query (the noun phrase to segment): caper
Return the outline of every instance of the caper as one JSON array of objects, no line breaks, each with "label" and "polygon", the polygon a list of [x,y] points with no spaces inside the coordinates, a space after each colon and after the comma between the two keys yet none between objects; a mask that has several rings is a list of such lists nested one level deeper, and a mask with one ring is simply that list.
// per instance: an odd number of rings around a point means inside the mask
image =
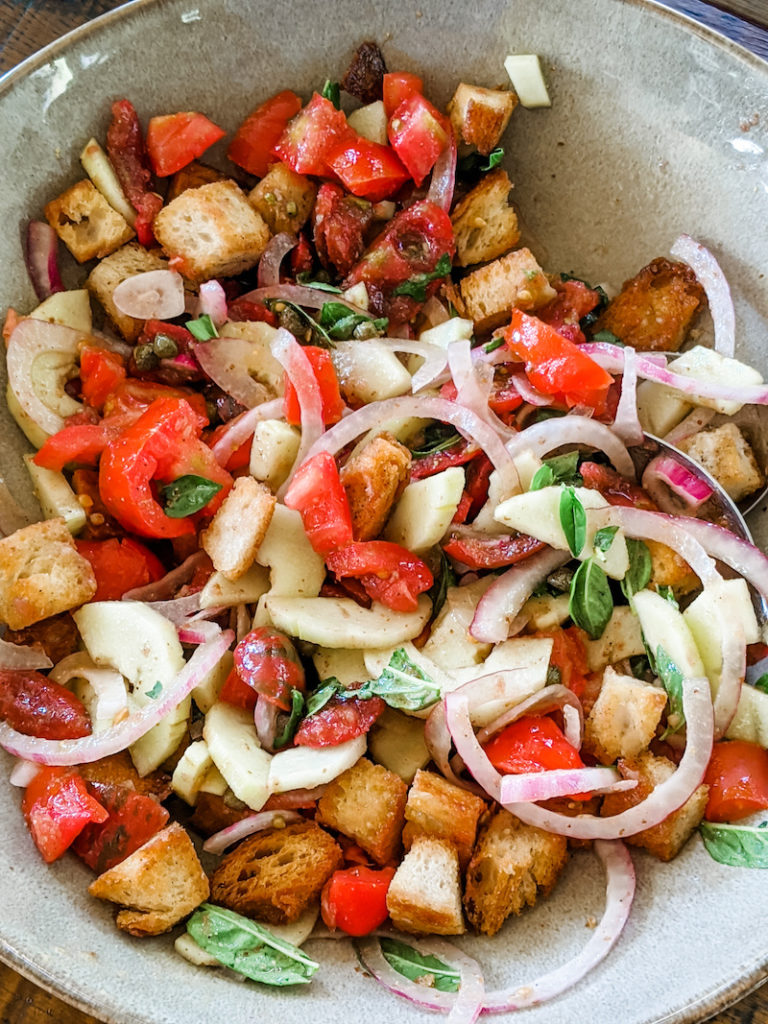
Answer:
[{"label": "caper", "polygon": [[278,313],[279,323],[281,327],[298,336],[303,336],[307,326],[305,321],[297,311],[290,306],[287,306]]},{"label": "caper", "polygon": [[353,331],[353,338],[360,340],[364,340],[380,336],[380,333],[372,320],[365,320],[358,324]]},{"label": "caper", "polygon": [[178,346],[175,340],[167,334],[162,333],[158,333],[155,337],[152,344],[152,348],[159,359],[172,358],[178,355]]},{"label": "caper", "polygon": [[154,369],[159,364],[159,359],[151,343],[136,346],[133,353],[136,366],[139,370],[146,371]]}]

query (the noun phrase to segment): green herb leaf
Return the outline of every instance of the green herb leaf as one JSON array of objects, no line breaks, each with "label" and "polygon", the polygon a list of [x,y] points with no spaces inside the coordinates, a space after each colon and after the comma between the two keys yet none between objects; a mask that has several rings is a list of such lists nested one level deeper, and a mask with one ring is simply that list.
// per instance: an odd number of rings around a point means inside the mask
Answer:
[{"label": "green herb leaf", "polygon": [[382,938],[380,941],[382,953],[393,969],[408,979],[443,992],[457,992],[460,984],[460,976],[458,972],[432,955],[423,956],[410,946],[396,939]]},{"label": "green herb leaf", "polygon": [[450,562],[442,549],[438,547],[438,565],[433,573],[434,581],[428,593],[432,603],[432,614],[433,618],[438,614],[445,602],[448,588],[456,584],[456,575],[453,570]]},{"label": "green herb leaf", "polygon": [[667,694],[669,709],[667,716],[667,728],[660,739],[664,739],[669,735],[680,731],[685,724],[682,699],[682,689],[683,675],[679,668],[662,646],[658,645],[655,654],[655,664],[656,672]]},{"label": "green herb leaf", "polygon": [[608,526],[600,529],[595,533],[593,545],[596,551],[601,554],[606,553],[610,548],[613,542],[615,536],[618,530],[618,526]]},{"label": "green herb leaf", "polygon": [[634,678],[650,681],[654,674],[651,669],[650,661],[646,655],[637,655],[629,658],[630,667]]},{"label": "green herb leaf", "polygon": [[417,711],[431,706],[440,699],[441,689],[423,670],[410,659],[403,648],[398,648],[392,655],[387,666],[376,680],[367,681],[354,693],[354,697],[366,699],[375,696],[382,698],[390,707],[405,711]]},{"label": "green herb leaf", "polygon": [[209,314],[203,314],[200,318],[188,321],[185,326],[193,335],[198,341],[206,341],[219,336],[216,328]]},{"label": "green herb leaf", "polygon": [[332,103],[338,111],[340,108],[340,83],[329,80],[326,80],[322,90],[321,95]]},{"label": "green herb leaf", "polygon": [[768,693],[768,673],[764,673],[752,684],[754,688],[761,691],[761,692]]},{"label": "green herb leaf", "polygon": [[301,271],[296,276],[296,282],[306,287],[310,287],[318,290],[336,294],[342,294],[342,289],[329,283],[323,281],[310,279],[310,271]]},{"label": "green herb leaf", "polygon": [[303,693],[297,689],[292,689],[291,696],[292,705],[290,715],[281,733],[275,737],[274,743],[275,749],[280,749],[284,747],[291,741],[297,730],[303,714],[305,706],[305,701]]},{"label": "green herb leaf", "polygon": [[661,585],[657,587],[657,593],[675,608],[679,610],[679,605],[677,600],[675,597],[674,592],[671,586]]},{"label": "green herb leaf", "polygon": [[458,444],[462,441],[462,436],[452,427],[441,423],[437,423],[425,428],[422,442],[419,446],[412,449],[411,453],[414,458],[419,459],[447,450]]},{"label": "green herb leaf", "polygon": [[534,475],[528,490],[532,491],[559,483],[575,485],[582,484],[582,478],[578,472],[579,452],[574,452],[544,460],[542,465]]},{"label": "green herb leaf", "polygon": [[394,288],[392,293],[394,296],[403,295],[409,296],[420,302],[426,302],[426,287],[430,282],[444,277],[451,273],[452,263],[450,254],[446,253],[441,256],[432,272],[417,274]]},{"label": "green herb leaf", "polygon": [[703,821],[699,827],[706,850],[714,860],[729,866],[753,868],[768,868],[768,832],[767,828],[714,823]]},{"label": "green herb leaf", "polygon": [[335,695],[344,691],[345,689],[336,677],[330,677],[322,681],[320,688],[316,690],[306,698],[306,717],[315,714],[323,708]]},{"label": "green herb leaf", "polygon": [[577,496],[572,486],[564,486],[560,494],[559,513],[560,523],[564,532],[570,551],[574,556],[578,556],[584,547],[586,540],[586,513],[583,505]]},{"label": "green herb leaf", "polygon": [[382,333],[388,325],[388,318],[375,319],[364,314],[356,313],[343,303],[335,302],[325,302],[322,307],[320,314],[319,323],[327,332],[330,337],[336,340],[348,340],[353,337],[356,328],[362,324],[370,324],[375,329],[375,333]]},{"label": "green herb leaf", "polygon": [[539,467],[533,477],[529,486],[529,491],[536,491],[554,485],[555,481],[555,476],[552,468],[545,463]]},{"label": "green herb leaf", "polygon": [[302,950],[279,938],[267,929],[254,921],[221,907],[203,903],[187,922],[187,930],[199,946],[226,966],[255,981],[274,986],[288,986],[298,984],[307,984],[319,968],[319,964],[308,957]]},{"label": "green herb leaf", "polygon": [[183,518],[199,511],[222,489],[222,485],[204,477],[192,474],[187,474],[159,488],[160,494],[164,502],[164,513],[171,518]]},{"label": "green herb leaf", "polygon": [[592,335],[592,340],[596,342],[608,343],[624,347],[622,342],[617,336],[607,329],[604,329],[597,332]]},{"label": "green herb leaf", "polygon": [[629,567],[620,585],[625,596],[630,603],[634,594],[645,588],[650,580],[652,571],[652,561],[649,549],[643,541],[632,538],[628,538],[626,542],[629,556]]},{"label": "green herb leaf", "polygon": [[[267,299],[264,304],[271,310],[277,313],[280,321],[285,310],[290,310],[296,323],[280,323],[294,334],[300,344],[310,344],[320,347],[331,349],[335,347],[332,339],[324,327],[300,306],[282,299],[277,300]],[[304,325],[306,329],[301,337],[300,325]]]},{"label": "green herb leaf", "polygon": [[500,335],[493,339],[484,346],[484,352],[487,354],[492,353],[504,345],[505,341],[504,336]]},{"label": "green herb leaf", "polygon": [[569,614],[575,624],[586,631],[593,640],[600,639],[613,613],[613,601],[607,577],[594,558],[590,558],[581,563],[572,580],[569,602]]},{"label": "green herb leaf", "polygon": [[546,674],[546,685],[562,685],[562,676],[559,668],[553,665],[549,665]]},{"label": "green herb leaf", "polygon": [[483,171],[486,172],[491,170],[498,166],[502,161],[504,157],[504,148],[499,146],[495,148],[488,154],[487,163],[479,168]]},{"label": "green herb leaf", "polygon": [[145,692],[145,696],[152,699],[157,699],[163,691],[163,684],[158,680],[151,689]]}]

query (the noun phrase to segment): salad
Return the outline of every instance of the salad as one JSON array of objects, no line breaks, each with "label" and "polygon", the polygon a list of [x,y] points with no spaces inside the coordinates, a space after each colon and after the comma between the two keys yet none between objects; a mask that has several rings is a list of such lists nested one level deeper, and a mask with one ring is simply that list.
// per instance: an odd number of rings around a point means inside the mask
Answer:
[{"label": "salad", "polygon": [[[768,651],[763,638],[768,565],[726,498],[747,503],[766,481],[744,409],[768,403],[761,373],[735,359],[736,324],[728,285],[712,253],[686,234],[619,289],[577,278],[578,268],[545,268],[522,242],[501,144],[516,105],[549,103],[535,57],[509,57],[510,90],[460,82],[446,112],[431,103],[417,74],[388,70],[378,45],[362,43],[340,83],[329,81],[307,101],[289,89],[263,100],[228,141],[222,168],[198,160],[226,134],[201,112],[158,113],[143,127],[129,99],[116,100],[104,145],[91,138],[80,155],[87,176],[50,201],[27,231],[27,264],[41,304],[29,313],[6,313],[7,406],[36,451],[25,459],[44,519],[28,525],[4,502],[0,557],[0,745],[17,759],[10,773],[32,841],[47,862],[74,854],[94,872],[90,893],[118,905],[117,927],[139,937],[175,931],[176,949],[198,965],[228,968],[266,985],[308,984],[321,966],[301,948],[310,937],[352,936],[367,972],[396,994],[462,1021],[540,1003],[579,981],[618,942],[635,893],[631,846],[666,862],[692,841],[734,869],[768,867],[768,834],[753,817],[768,808]],[[492,936],[554,889],[574,848],[589,847],[606,869],[606,910],[576,958],[541,978],[486,992],[481,965],[444,939],[470,931]],[[58,268],[59,241],[88,273],[82,288],[65,289]],[[694,343],[711,320],[714,346]]]}]

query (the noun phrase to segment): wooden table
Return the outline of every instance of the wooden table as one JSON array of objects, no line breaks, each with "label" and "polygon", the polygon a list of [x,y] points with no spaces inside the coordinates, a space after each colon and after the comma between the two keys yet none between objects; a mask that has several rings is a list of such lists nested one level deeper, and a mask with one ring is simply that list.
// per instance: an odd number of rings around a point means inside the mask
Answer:
[{"label": "wooden table", "polygon": [[[75,27],[119,5],[118,0],[0,0],[0,73],[7,71],[33,52]],[[668,6],[679,10],[722,32],[768,59],[768,0],[731,0],[712,4],[696,0],[664,0]],[[99,1024],[97,1019],[75,1010],[20,976],[0,963],[0,1024]],[[768,1024],[768,983],[760,989],[713,1019],[713,1024]]]}]

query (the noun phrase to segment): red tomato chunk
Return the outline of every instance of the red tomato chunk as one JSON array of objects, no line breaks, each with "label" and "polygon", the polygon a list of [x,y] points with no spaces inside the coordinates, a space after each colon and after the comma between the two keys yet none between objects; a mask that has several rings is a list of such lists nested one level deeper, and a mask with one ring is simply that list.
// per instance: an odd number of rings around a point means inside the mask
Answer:
[{"label": "red tomato chunk", "polygon": [[768,808],[768,751],[757,744],[739,740],[728,740],[715,743],[704,781],[710,788],[705,817],[708,821],[719,822],[736,821],[760,810]]},{"label": "red tomato chunk", "polygon": [[91,822],[104,822],[108,817],[108,811],[88,793],[86,783],[73,769],[44,766],[28,785],[22,801],[22,811],[33,839],[45,861],[49,863],[61,856],[70,846],[86,825]]},{"label": "red tomato chunk", "polygon": [[329,929],[338,928],[350,935],[362,937],[382,925],[388,916],[386,901],[387,891],[396,870],[390,866],[378,870],[366,866],[356,866],[334,872],[322,891],[321,904],[322,919]]},{"label": "red tomato chunk", "polygon": [[35,670],[0,670],[0,718],[17,731],[23,734],[51,740],[75,739],[90,735],[91,723],[83,704],[72,692]]}]

